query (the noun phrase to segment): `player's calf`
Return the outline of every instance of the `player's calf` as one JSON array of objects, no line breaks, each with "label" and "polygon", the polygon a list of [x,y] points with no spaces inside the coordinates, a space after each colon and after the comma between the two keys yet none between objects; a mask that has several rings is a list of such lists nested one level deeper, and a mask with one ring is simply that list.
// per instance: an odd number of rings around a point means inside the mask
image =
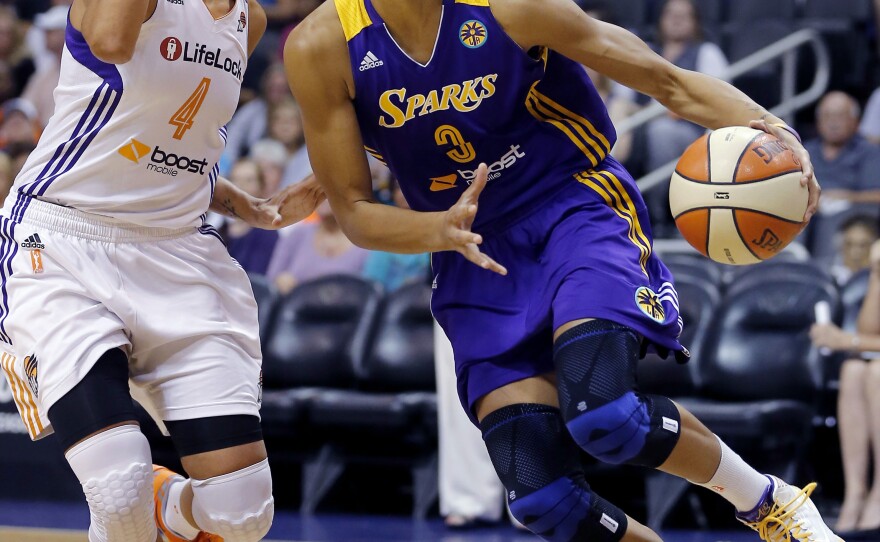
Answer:
[{"label": "player's calf", "polygon": [[590,541],[595,542],[618,542],[627,533],[629,520],[623,512],[591,491],[584,478],[577,449],[567,432],[559,410],[551,406],[536,404],[516,404],[501,408],[487,415],[480,424],[484,440],[497,473],[507,490],[510,509],[514,517],[543,539],[554,542]]},{"label": "player's calf", "polygon": [[598,459],[613,464],[623,463],[656,468],[667,460],[679,440],[681,423],[680,414],[674,403],[665,397],[639,394],[636,390],[636,374],[640,345],[639,338],[632,329],[606,320],[592,320],[568,330],[557,339],[554,349],[554,357],[559,393],[560,408],[570,433],[580,447]]}]

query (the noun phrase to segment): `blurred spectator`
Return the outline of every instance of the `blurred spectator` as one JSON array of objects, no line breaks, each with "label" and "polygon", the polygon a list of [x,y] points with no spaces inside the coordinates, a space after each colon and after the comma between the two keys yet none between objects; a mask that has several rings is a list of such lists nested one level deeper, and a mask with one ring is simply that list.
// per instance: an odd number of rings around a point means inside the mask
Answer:
[{"label": "blurred spectator", "polygon": [[37,146],[33,143],[27,142],[29,143],[18,143],[12,144],[6,147],[3,152],[9,156],[11,160],[12,171],[11,172],[13,180],[19,174],[34,148]]},{"label": "blurred spectator", "polygon": [[877,218],[865,215],[855,215],[843,222],[840,228],[836,242],[838,246],[838,254],[831,268],[831,272],[836,281],[841,285],[845,284],[853,275],[862,270],[868,268],[870,262],[869,258],[871,246],[879,237]]},{"label": "blurred spectator", "polygon": [[[278,231],[253,228],[243,221],[235,219],[227,219],[219,230],[226,243],[229,254],[249,273],[266,274],[271,259],[279,237]],[[267,194],[261,171],[256,162],[246,159],[237,162],[230,173],[229,179],[237,186],[246,192],[256,197],[263,197]]]},{"label": "blurred spectator", "polygon": [[282,176],[281,185],[283,187],[295,184],[312,173],[305,142],[299,107],[292,98],[277,103],[269,112],[269,124],[268,129],[269,137],[283,144],[288,156]]},{"label": "blurred spectator", "polygon": [[27,84],[21,96],[31,102],[37,109],[41,125],[45,126],[54,111],[54,91],[59,82],[61,57],[65,42],[65,33],[69,8],[65,6],[57,6],[36,17],[35,26],[42,31],[45,41],[46,50],[50,53],[52,62],[39,67]]},{"label": "blurred spectator", "polygon": [[4,101],[12,96],[18,96],[22,93],[27,82],[35,71],[35,66],[23,41],[22,23],[18,18],[14,10],[6,6],[0,6],[0,63],[4,72],[0,78],[0,100]]},{"label": "blurred spectator", "polygon": [[0,149],[4,149],[11,145],[18,144],[35,145],[39,139],[41,128],[36,110],[31,103],[23,99],[13,99],[4,104],[2,110],[2,119],[0,119]]},{"label": "blurred spectator", "polygon": [[292,227],[290,233],[279,240],[269,266],[267,274],[268,278],[273,281],[282,295],[291,291],[297,284],[329,274],[339,274],[361,275],[369,252],[354,245],[344,234],[338,224],[326,200],[317,210],[320,221],[311,223],[302,223]]},{"label": "blurred spectator", "polygon": [[866,106],[860,125],[860,134],[869,141],[874,144],[880,145],[880,88],[876,88],[872,94]]},{"label": "blurred spectator", "polygon": [[[700,72],[715,77],[723,77],[728,67],[728,61],[718,46],[705,40],[698,8],[693,0],[667,0],[663,6],[658,24],[658,44],[652,47],[668,61],[679,67]],[[686,148],[706,130],[701,127],[670,114],[654,120],[647,125],[647,163],[649,171],[655,169],[679,157]]]},{"label": "blurred spectator", "polygon": [[0,151],[0,202],[4,201],[7,196],[8,195],[14,181],[15,176],[13,174],[13,162],[11,157],[8,153]]},{"label": "blurred spectator", "polygon": [[[428,254],[399,254],[376,251],[370,251],[364,266],[364,277],[376,281],[382,284],[386,291],[392,291],[409,282],[427,280],[430,264],[430,258]],[[406,209],[410,208],[404,197],[397,182],[393,182],[392,196],[394,205]]]},{"label": "blurred spectator", "polygon": [[[841,370],[838,403],[838,418],[845,483],[844,501],[836,527],[837,532],[857,530],[871,530],[880,528],[880,441],[880,377],[880,360],[865,361],[856,357],[845,362]],[[876,242],[871,248],[870,259],[871,270],[867,294],[859,314],[856,334],[845,331],[832,324],[816,325],[811,329],[811,338],[816,346],[844,352],[877,354],[880,350],[880,242]],[[872,449],[873,453],[873,483],[868,485]]]},{"label": "blurred spectator", "polygon": [[252,146],[267,135],[268,127],[269,110],[285,100],[291,100],[292,96],[286,78],[283,65],[279,63],[274,63],[263,74],[261,80],[261,93],[258,97],[239,108],[227,126],[228,130],[228,138],[223,160],[231,166],[241,157],[247,154]]},{"label": "blurred spectator", "polygon": [[805,147],[810,153],[816,176],[823,187],[821,211],[833,213],[843,209],[854,203],[880,203],[880,149],[867,141],[857,133],[860,113],[858,103],[850,96],[842,92],[836,91],[824,95],[817,108],[817,126],[819,138],[806,142]]},{"label": "blurred spectator", "polygon": [[[618,92],[618,85],[608,77],[589,68],[585,68],[596,89],[607,107],[610,118],[614,125],[633,114],[639,107],[630,99],[631,93]],[[623,163],[628,161],[632,152],[633,140],[633,132],[619,135],[617,141],[612,151],[612,155],[619,161]]]},{"label": "blurred spectator", "polygon": [[281,185],[283,174],[287,161],[287,151],[283,144],[277,141],[270,139],[264,139],[255,143],[250,150],[250,159],[256,162],[260,167],[262,173],[267,194],[273,194],[277,193]]}]

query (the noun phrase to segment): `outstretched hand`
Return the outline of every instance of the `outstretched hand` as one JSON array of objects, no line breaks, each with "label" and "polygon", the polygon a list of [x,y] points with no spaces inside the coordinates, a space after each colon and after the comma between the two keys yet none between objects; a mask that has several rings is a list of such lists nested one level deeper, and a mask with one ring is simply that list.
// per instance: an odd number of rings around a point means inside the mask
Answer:
[{"label": "outstretched hand", "polygon": [[783,141],[790,147],[801,164],[803,174],[801,180],[801,186],[808,188],[809,194],[808,205],[803,220],[808,223],[817,210],[821,191],[819,184],[815,177],[813,168],[809,154],[801,142],[789,131],[762,120],[754,120],[749,123],[751,128],[763,131],[772,135]]},{"label": "outstretched hand", "polygon": [[478,168],[476,178],[459,199],[457,203],[444,213],[444,234],[452,250],[457,251],[471,262],[483,268],[502,275],[507,275],[507,269],[480,251],[479,246],[482,242],[482,237],[471,230],[478,208],[478,199],[488,181],[488,166],[483,162]]},{"label": "outstretched hand", "polygon": [[251,226],[268,230],[284,228],[310,216],[323,201],[326,197],[323,190],[313,175],[298,183],[284,188],[274,195],[268,198],[255,200],[250,216],[241,216]]}]

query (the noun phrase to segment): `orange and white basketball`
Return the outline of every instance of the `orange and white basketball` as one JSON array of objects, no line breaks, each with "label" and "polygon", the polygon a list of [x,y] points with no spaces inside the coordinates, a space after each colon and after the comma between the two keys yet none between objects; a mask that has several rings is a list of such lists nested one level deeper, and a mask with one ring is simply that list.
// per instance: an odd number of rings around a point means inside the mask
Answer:
[{"label": "orange and white basketball", "polygon": [[735,265],[753,264],[774,257],[804,229],[803,217],[808,203],[808,189],[800,184],[802,173],[800,162],[787,144],[770,134],[746,127],[728,127],[711,132],[694,142],[681,157],[672,176],[669,195],[670,207],[678,229],[689,243],[704,255],[718,262]]}]

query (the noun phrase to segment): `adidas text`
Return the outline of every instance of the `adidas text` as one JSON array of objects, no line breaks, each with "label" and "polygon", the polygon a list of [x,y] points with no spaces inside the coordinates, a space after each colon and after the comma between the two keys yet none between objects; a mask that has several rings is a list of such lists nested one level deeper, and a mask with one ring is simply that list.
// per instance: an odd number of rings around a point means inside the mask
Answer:
[{"label": "adidas text", "polygon": [[21,248],[26,249],[32,249],[45,250],[45,245],[41,241],[39,235],[35,234],[30,236],[24,241],[20,244]]},{"label": "adidas text", "polygon": [[372,52],[368,51],[361,63],[359,69],[359,71],[363,72],[370,69],[382,66],[384,65],[384,62],[376,57]]}]

